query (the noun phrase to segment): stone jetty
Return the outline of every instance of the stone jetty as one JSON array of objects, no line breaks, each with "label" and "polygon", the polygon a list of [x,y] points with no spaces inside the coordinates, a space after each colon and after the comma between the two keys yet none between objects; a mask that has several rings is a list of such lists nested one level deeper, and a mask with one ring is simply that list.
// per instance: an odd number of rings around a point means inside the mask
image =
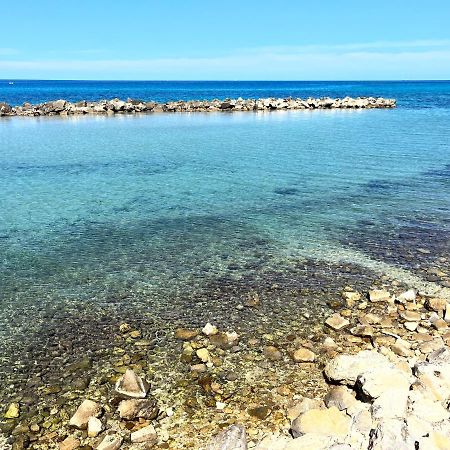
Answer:
[{"label": "stone jetty", "polygon": [[368,97],[353,98],[347,97],[341,99],[325,97],[327,98],[283,98],[239,99],[173,101],[162,103],[132,99],[122,100],[116,98],[111,100],[102,100],[94,102],[83,101],[71,102],[62,99],[39,104],[24,103],[20,106],[13,106],[0,101],[0,116],[59,116],[92,114],[100,115],[129,114],[159,112],[203,112],[258,111],[293,110],[338,109],[359,109],[392,108],[396,107],[396,99],[391,99]]}]

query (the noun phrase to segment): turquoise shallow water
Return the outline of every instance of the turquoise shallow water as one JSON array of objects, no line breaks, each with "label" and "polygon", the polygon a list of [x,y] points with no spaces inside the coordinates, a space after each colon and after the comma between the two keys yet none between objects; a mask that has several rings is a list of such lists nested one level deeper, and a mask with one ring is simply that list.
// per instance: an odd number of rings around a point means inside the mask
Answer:
[{"label": "turquoise shallow water", "polygon": [[268,310],[281,328],[295,309],[310,310],[324,306],[309,299],[279,306],[277,301],[290,289],[324,292],[348,283],[366,283],[383,272],[408,283],[427,278],[426,270],[448,254],[450,218],[450,109],[436,107],[357,111],[301,111],[268,113],[200,114],[158,114],[143,116],[51,118],[11,118],[0,121],[0,278],[1,294],[0,329],[3,370],[15,364],[17,371],[29,372],[29,363],[39,366],[43,353],[50,359],[65,353],[60,341],[66,338],[76,342],[79,350],[92,344],[92,335],[103,345],[109,338],[108,324],[132,319],[151,322],[156,335],[168,324],[199,325],[214,318],[237,328],[243,317],[229,312],[248,291],[265,291],[276,285],[281,289]]}]

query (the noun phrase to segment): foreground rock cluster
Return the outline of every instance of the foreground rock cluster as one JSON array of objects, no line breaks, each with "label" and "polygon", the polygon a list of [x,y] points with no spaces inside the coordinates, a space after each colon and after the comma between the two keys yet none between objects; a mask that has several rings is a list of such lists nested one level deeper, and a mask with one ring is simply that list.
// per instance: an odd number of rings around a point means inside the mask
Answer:
[{"label": "foreground rock cluster", "polygon": [[13,106],[0,102],[0,116],[39,116],[99,114],[105,114],[109,115],[157,112],[200,112],[223,111],[244,111],[289,110],[336,109],[394,108],[397,102],[393,99],[366,97],[334,99],[328,98],[309,98],[305,99],[293,98],[232,99],[204,101],[193,100],[189,101],[175,101],[163,103],[130,99],[124,101],[119,99],[105,100],[94,102],[81,101],[77,102],[69,102],[65,100],[58,100],[40,104],[25,103],[21,106]]},{"label": "foreground rock cluster", "polygon": [[[252,338],[245,342],[242,335],[221,329],[220,324],[208,323],[200,328],[176,328],[174,338],[179,342],[180,360],[185,365],[187,377],[196,382],[204,394],[202,402],[215,414],[209,425],[196,399],[200,399],[200,391],[181,404],[172,396],[165,397],[138,364],[133,364],[133,355],[122,354],[124,364],[116,367],[118,375],[106,380],[96,379],[92,393],[85,392],[62,416],[60,406],[49,406],[48,415],[41,421],[24,417],[25,401],[13,401],[3,412],[2,422],[14,424],[9,439],[0,436],[0,449],[129,450],[153,448],[213,450],[360,450],[409,449],[430,450],[450,448],[450,303],[444,298],[392,286],[394,293],[382,284],[363,294],[348,287],[342,292],[340,301],[332,301],[333,313],[323,317],[319,335],[299,340],[293,335],[286,340],[293,345],[285,346],[268,335],[263,341]],[[253,353],[258,354],[259,368],[255,373],[246,369],[245,376],[250,382],[250,389],[241,402],[235,401],[228,383],[240,384],[239,373],[227,371],[224,376],[218,375],[231,355],[247,360]],[[121,334],[141,345],[145,344],[139,331],[124,323],[118,328]],[[316,371],[325,389],[319,391],[308,388],[308,378],[300,378],[302,371],[310,372],[309,380]],[[258,308],[264,300],[255,294],[236,308]],[[195,445],[179,441],[181,427],[195,434]],[[275,382],[278,371],[285,373],[292,369],[291,381]],[[256,377],[260,377],[267,388],[255,396]],[[108,387],[97,394],[98,383],[108,383]],[[59,416],[62,421],[53,422]]]}]

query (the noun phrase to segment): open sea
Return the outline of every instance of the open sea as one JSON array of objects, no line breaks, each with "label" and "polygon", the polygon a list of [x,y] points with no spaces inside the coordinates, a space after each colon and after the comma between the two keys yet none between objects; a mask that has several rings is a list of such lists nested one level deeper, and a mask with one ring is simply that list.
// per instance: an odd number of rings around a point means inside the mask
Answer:
[{"label": "open sea", "polygon": [[[163,82],[21,81],[0,80],[0,100],[11,104],[34,103],[63,98],[69,100],[96,100],[116,97],[155,100],[277,97],[380,96],[398,99],[396,110],[335,110],[238,113],[186,113],[82,117],[0,118],[0,378],[4,401],[22,391],[32,398],[40,384],[56,384],[66,366],[89,354],[93,366],[102,364],[114,346],[119,324],[125,321],[141,329],[150,361],[176,369],[177,356],[172,338],[175,327],[201,326],[210,321],[241,334],[294,329],[306,333],[314,318],[322,319],[329,311],[329,299],[337,299],[346,285],[364,290],[383,275],[409,286],[431,291],[450,287],[450,82]],[[258,311],[236,308],[257,292],[262,302]]]}]

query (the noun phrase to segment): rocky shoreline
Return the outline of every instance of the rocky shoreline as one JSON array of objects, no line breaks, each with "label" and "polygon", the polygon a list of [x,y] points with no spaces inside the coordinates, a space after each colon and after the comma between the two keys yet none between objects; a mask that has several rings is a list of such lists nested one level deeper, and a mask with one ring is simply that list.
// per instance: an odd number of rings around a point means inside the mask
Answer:
[{"label": "rocky shoreline", "polygon": [[39,104],[24,103],[20,106],[13,106],[0,101],[0,116],[60,116],[94,114],[101,115],[127,114],[161,112],[196,112],[235,111],[260,111],[293,110],[338,109],[357,109],[394,108],[397,100],[381,98],[366,97],[334,99],[328,98],[309,98],[305,99],[295,98],[228,99],[222,100],[215,99],[210,101],[206,100],[174,101],[162,103],[132,99],[122,100],[116,98],[111,100],[102,100],[94,102],[83,101],[71,102],[62,99]]},{"label": "rocky shoreline", "polygon": [[[432,295],[381,280],[366,293],[348,287],[341,292],[341,301],[334,305],[334,313],[325,318],[321,327],[306,339],[293,334],[286,336],[287,345],[281,345],[281,339],[267,334],[258,339],[245,339],[232,330],[221,329],[220,323],[207,323],[202,329],[178,328],[173,332],[179,343],[179,359],[186,367],[188,377],[200,386],[204,396],[202,401],[215,415],[213,420],[189,415],[188,411],[198,408],[199,397],[188,398],[181,406],[170,393],[165,396],[152,386],[151,376],[143,370],[138,352],[148,344],[142,338],[141,331],[123,322],[117,332],[126,342],[135,342],[136,355],[121,349],[116,342],[114,375],[108,377],[101,373],[90,381],[92,391],[72,397],[74,402],[67,407],[61,400],[72,393],[56,392],[56,403],[40,414],[26,416],[27,400],[22,398],[10,402],[2,414],[1,423],[5,437],[0,439],[0,448],[19,450],[23,448],[73,450],[105,450],[157,448],[190,448],[214,450],[308,450],[450,449],[450,303],[446,289]],[[266,394],[255,397],[250,389],[238,403],[232,400],[239,374],[223,370],[233,357],[250,360],[256,354],[262,370],[244,374],[252,386],[261,378],[266,386]],[[261,300],[256,293],[238,308],[259,308]],[[296,368],[279,382],[278,371],[286,372],[289,364]],[[83,370],[86,358],[77,365]],[[308,372],[308,378],[302,378],[302,371]],[[323,379],[313,377],[318,373]]]}]

